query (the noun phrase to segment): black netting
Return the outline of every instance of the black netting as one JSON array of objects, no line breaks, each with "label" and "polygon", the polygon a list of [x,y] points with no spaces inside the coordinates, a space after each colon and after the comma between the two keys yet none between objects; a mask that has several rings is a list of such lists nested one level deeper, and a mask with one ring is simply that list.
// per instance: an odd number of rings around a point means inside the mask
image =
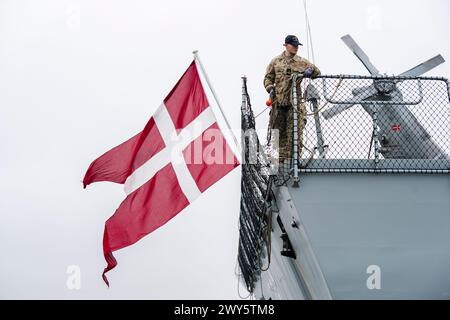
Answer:
[{"label": "black netting", "polygon": [[244,77],[243,92],[243,98],[241,111],[242,143],[242,164],[241,197],[239,226],[239,239],[238,260],[240,271],[248,291],[253,292],[255,284],[259,276],[262,269],[264,269],[263,263],[263,259],[270,247],[270,232],[271,210],[270,206],[271,200],[271,188],[273,177],[271,174],[269,163],[264,153],[255,130],[255,121],[246,87],[246,81]]}]

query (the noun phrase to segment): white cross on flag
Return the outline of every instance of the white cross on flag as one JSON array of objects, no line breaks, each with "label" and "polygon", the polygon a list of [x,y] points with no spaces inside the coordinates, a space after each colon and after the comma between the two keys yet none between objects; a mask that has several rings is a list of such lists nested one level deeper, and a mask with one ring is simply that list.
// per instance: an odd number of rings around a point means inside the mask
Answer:
[{"label": "white cross on flag", "polygon": [[228,145],[218,125],[217,121],[203,89],[196,65],[195,59],[156,111],[142,131],[130,139],[107,152],[91,163],[83,180],[84,188],[93,182],[106,181],[124,184],[127,196],[112,216],[106,221],[103,240],[103,250],[107,265],[103,273],[103,280],[110,286],[105,274],[118,264],[112,252],[133,244],[143,237],[166,223],[192,202],[207,189],[240,164]]}]

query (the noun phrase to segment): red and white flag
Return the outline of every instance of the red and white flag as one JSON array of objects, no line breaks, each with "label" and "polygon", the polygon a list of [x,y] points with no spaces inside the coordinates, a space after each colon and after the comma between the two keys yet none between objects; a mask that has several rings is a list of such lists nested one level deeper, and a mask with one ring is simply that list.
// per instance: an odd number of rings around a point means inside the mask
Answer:
[{"label": "red and white flag", "polygon": [[84,188],[93,182],[106,181],[124,184],[127,196],[112,216],[106,221],[103,240],[103,250],[107,265],[103,273],[103,280],[110,286],[105,274],[117,265],[113,252],[133,244],[145,236],[166,223],[191,203],[207,189],[240,164],[220,130],[215,116],[204,91],[194,60],[178,82],[148,122],[142,131],[130,139],[107,152],[91,163],[83,180]]}]

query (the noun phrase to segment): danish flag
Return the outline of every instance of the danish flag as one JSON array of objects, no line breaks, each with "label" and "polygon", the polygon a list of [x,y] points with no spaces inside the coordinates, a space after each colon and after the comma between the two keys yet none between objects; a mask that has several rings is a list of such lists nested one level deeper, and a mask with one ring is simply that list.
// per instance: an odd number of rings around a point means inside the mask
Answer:
[{"label": "danish flag", "polygon": [[391,130],[395,132],[399,132],[400,130],[400,124],[393,124],[395,125],[391,125]]},{"label": "danish flag", "polygon": [[109,283],[105,274],[117,265],[113,252],[133,244],[145,236],[166,223],[179,213],[211,186],[239,165],[237,158],[227,143],[205,94],[194,60],[174,87],[150,119],[143,130],[128,140],[107,152],[91,163],[85,175],[83,182],[84,188],[93,182],[106,181],[124,184],[126,197],[112,216],[106,221],[103,239],[103,250],[107,265],[102,275],[104,281],[109,287]]}]

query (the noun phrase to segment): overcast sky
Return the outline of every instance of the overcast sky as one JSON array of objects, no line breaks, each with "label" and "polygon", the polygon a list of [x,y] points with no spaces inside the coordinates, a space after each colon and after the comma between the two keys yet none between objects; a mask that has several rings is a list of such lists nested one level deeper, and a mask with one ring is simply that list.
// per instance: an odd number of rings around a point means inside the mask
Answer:
[{"label": "overcast sky", "polygon": [[[228,1],[47,0],[0,0],[0,190],[0,298],[52,298],[73,299],[88,298],[180,299],[238,299],[235,269],[237,252],[240,191],[240,167],[228,175],[167,224],[132,246],[114,253],[120,265],[108,275],[112,287],[107,288],[100,277],[105,264],[102,252],[103,225],[125,197],[123,186],[111,183],[97,183],[83,190],[81,181],[90,163],[101,154],[139,132],[190,63],[193,49],[198,49],[229,120],[237,130],[240,125],[241,76],[246,74],[255,113],[263,110],[267,95],[262,86],[264,71],[271,58],[283,50],[282,44],[287,34],[295,34],[306,43],[303,5],[301,0],[291,1]],[[368,74],[363,66],[339,39],[350,32],[381,72],[398,74],[440,53],[450,61],[450,4],[448,0],[340,0],[307,1],[314,43],[315,61],[324,74]],[[71,291],[67,286],[68,266],[77,266],[81,272],[81,287]],[[426,74],[448,77],[450,73],[449,61]],[[265,129],[269,114],[265,114],[256,121],[259,128]]]}]

